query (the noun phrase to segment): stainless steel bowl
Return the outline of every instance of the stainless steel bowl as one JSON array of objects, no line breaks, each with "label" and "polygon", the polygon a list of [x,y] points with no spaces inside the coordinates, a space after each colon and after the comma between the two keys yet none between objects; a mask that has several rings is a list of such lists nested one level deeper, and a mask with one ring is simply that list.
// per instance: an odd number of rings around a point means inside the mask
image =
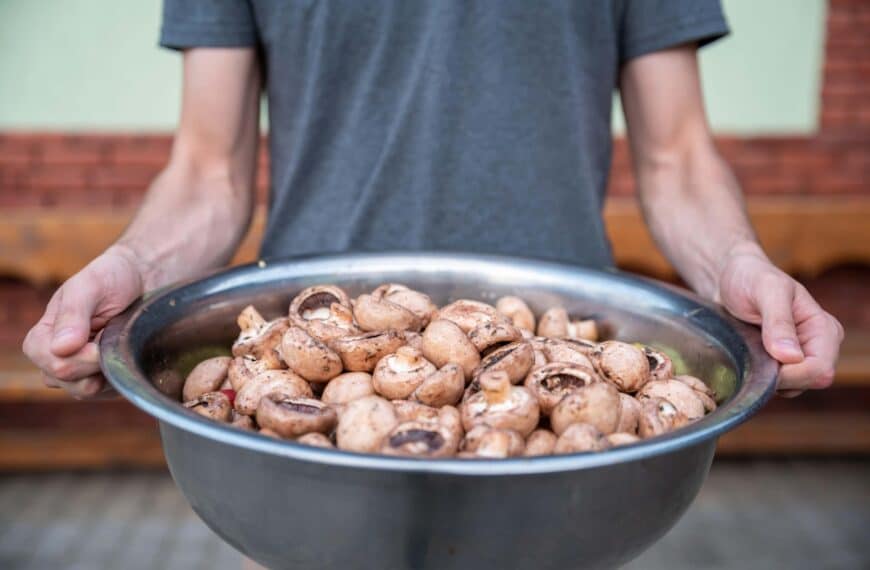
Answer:
[{"label": "stainless steel bowl", "polygon": [[[164,450],[172,475],[195,511],[216,533],[247,556],[271,568],[464,568],[571,568],[612,566],[633,558],[666,533],[690,505],[707,474],[718,436],[750,417],[774,392],[777,366],[762,350],[759,332],[722,314],[714,307],[676,289],[614,271],[604,272],[532,260],[491,256],[417,253],[344,255],[283,260],[240,267],[149,296],[109,324],[101,339],[102,368],[119,393],[159,420]],[[230,428],[192,414],[164,393],[178,388],[166,380],[165,370],[183,370],[215,347],[228,346],[236,334],[235,315],[250,302],[270,317],[283,314],[292,296],[303,287],[322,282],[338,283],[354,295],[386,281],[401,282],[429,293],[438,304],[462,297],[489,300],[511,293],[526,299],[537,313],[556,303],[577,314],[593,314],[605,323],[610,336],[657,345],[677,356],[679,367],[712,383],[722,403],[717,411],[688,427],[653,440],[600,453],[508,460],[418,460],[349,453],[302,446]]]}]

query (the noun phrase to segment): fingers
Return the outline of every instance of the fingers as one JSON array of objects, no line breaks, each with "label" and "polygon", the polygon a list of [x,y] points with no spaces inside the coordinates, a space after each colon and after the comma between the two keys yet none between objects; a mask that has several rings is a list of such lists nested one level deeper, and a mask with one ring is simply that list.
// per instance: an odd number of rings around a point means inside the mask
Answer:
[{"label": "fingers", "polygon": [[[88,342],[81,350],[69,356],[62,358],[57,357],[49,351],[36,349],[28,351],[25,347],[25,352],[31,359],[45,374],[62,382],[71,382],[99,373],[99,349],[95,342]],[[27,342],[40,342],[35,340]]]},{"label": "fingers", "polygon": [[59,292],[57,307],[52,328],[52,335],[50,343],[50,349],[54,356],[61,357],[69,356],[81,350],[88,341],[91,334],[91,320],[100,297],[100,292],[88,277],[72,278]]},{"label": "fingers", "polygon": [[61,380],[47,374],[43,373],[43,381],[47,387],[63,389],[72,396],[77,399],[90,399],[108,397],[112,397],[115,395],[114,391],[106,381],[104,377],[99,373],[84,377],[74,381],[67,381]]},{"label": "fingers", "polygon": [[795,291],[794,282],[789,279],[782,279],[778,278],[762,281],[760,289],[757,293],[757,300],[758,308],[762,318],[762,339],[766,350],[775,358],[783,364],[796,363],[804,359],[804,355],[797,333],[793,315],[793,309]]}]

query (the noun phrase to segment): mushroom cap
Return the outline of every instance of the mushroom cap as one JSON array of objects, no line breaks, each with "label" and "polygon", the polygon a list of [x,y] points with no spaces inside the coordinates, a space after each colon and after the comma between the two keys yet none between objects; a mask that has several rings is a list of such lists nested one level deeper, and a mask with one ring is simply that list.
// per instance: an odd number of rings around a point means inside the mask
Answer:
[{"label": "mushroom cap", "polygon": [[333,429],[337,422],[337,416],[335,410],[318,400],[310,398],[291,398],[277,392],[267,394],[261,398],[256,413],[257,423],[262,427],[273,430],[284,438],[294,438],[311,432],[328,433]]},{"label": "mushroom cap", "polygon": [[343,364],[339,356],[325,344],[311,336],[303,329],[295,326],[289,328],[284,334],[280,347],[280,355],[290,369],[307,380],[314,382],[326,382],[341,373]]},{"label": "mushroom cap", "polygon": [[262,428],[258,430],[258,433],[265,436],[277,439],[282,439],[282,437],[277,433],[270,429],[266,428]]},{"label": "mushroom cap", "polygon": [[395,411],[390,402],[378,396],[368,396],[352,401],[346,405],[339,419],[336,434],[337,447],[343,450],[367,453],[375,452],[381,447],[383,440],[394,428],[398,423]]},{"label": "mushroom cap", "polygon": [[574,423],[567,427],[559,437],[554,447],[554,454],[564,454],[593,451],[601,451],[609,448],[610,444],[605,435],[600,432],[595,426],[583,423]]},{"label": "mushroom cap", "polygon": [[535,317],[533,313],[526,303],[521,298],[514,296],[504,296],[497,300],[495,307],[498,312],[508,318],[514,326],[520,329],[533,332],[535,331]]},{"label": "mushroom cap", "polygon": [[503,371],[507,373],[512,384],[516,384],[522,381],[530,371],[534,362],[535,355],[531,344],[526,341],[518,341],[503,346],[491,352],[484,357],[473,373],[474,378],[487,371]]},{"label": "mushroom cap", "polygon": [[465,386],[464,372],[458,364],[449,363],[427,376],[423,381],[414,391],[411,397],[415,400],[428,405],[438,407],[446,405],[456,405],[462,397]]},{"label": "mushroom cap", "polygon": [[357,334],[361,332],[354,322],[349,298],[344,290],[334,285],[318,285],[304,289],[294,297],[289,307],[288,314],[290,324],[303,329],[310,335],[323,342],[329,342],[343,336]]},{"label": "mushroom cap", "polygon": [[702,380],[690,375],[680,375],[674,377],[674,380],[681,382],[692,388],[701,399],[707,412],[712,412],[717,408],[717,404],[715,400],[715,394],[714,390],[705,384]]},{"label": "mushroom cap", "polygon": [[423,349],[423,343],[422,334],[418,332],[412,331],[401,331],[405,339],[405,345],[415,348],[422,351]]},{"label": "mushroom cap", "polygon": [[371,375],[365,372],[346,372],[335,377],[327,383],[321,396],[321,401],[331,405],[342,405],[363,397],[375,394]]},{"label": "mushroom cap", "polygon": [[641,441],[641,439],[636,435],[632,433],[622,432],[616,432],[605,436],[610,445],[614,447],[633,444]]},{"label": "mushroom cap", "polygon": [[612,385],[602,382],[594,382],[582,387],[578,388],[565,396],[551,412],[550,419],[552,429],[557,435],[561,435],[570,425],[577,423],[591,424],[599,431],[606,434],[615,432],[618,426],[621,409],[621,404],[617,390]]},{"label": "mushroom cap", "polygon": [[398,424],[384,439],[381,449],[382,453],[389,455],[420,457],[449,457],[455,455],[460,441],[460,434],[436,422],[425,422],[409,421]]},{"label": "mushroom cap", "polygon": [[460,299],[441,308],[433,319],[446,320],[450,321],[456,324],[466,335],[482,324],[491,321],[498,321],[507,322],[507,318],[499,314],[493,306],[482,302],[464,299]]},{"label": "mushroom cap", "polygon": [[620,415],[619,422],[615,432],[623,432],[633,434],[637,433],[639,419],[641,411],[641,404],[636,398],[628,394],[623,393],[619,393],[620,403]]},{"label": "mushroom cap", "polygon": [[599,332],[597,322],[593,319],[583,319],[569,322],[567,328],[567,338],[588,340],[593,342],[598,340],[599,336]]},{"label": "mushroom cap", "polygon": [[665,353],[645,346],[643,350],[649,364],[650,376],[650,381],[661,380],[667,380],[673,378],[674,374],[674,367],[672,361]]},{"label": "mushroom cap", "polygon": [[590,368],[580,365],[575,365],[558,362],[554,362],[532,370],[527,376],[524,383],[525,387],[530,390],[537,400],[543,415],[549,416],[553,410],[566,395],[592,383],[601,381],[595,372]]},{"label": "mushroom cap", "polygon": [[621,392],[637,392],[649,379],[649,363],[643,350],[631,344],[618,341],[606,341],[598,345],[593,354],[593,361],[596,369],[602,378],[614,384]]},{"label": "mushroom cap", "polygon": [[234,405],[236,410],[242,414],[251,415],[255,414],[261,398],[273,392],[279,393],[289,398],[306,397],[311,398],[313,394],[310,385],[301,377],[288,370],[269,370],[259,374],[246,383],[237,391]]},{"label": "mushroom cap", "polygon": [[532,432],[529,436],[526,441],[524,453],[525,456],[542,456],[552,454],[558,438],[552,431],[539,428]]},{"label": "mushroom cap", "polygon": [[388,283],[380,286],[372,292],[372,296],[385,299],[406,309],[413,313],[420,321],[422,327],[426,326],[437,312],[438,308],[432,301],[429,296],[421,292],[411,289],[404,285],[393,283]]},{"label": "mushroom cap", "polygon": [[557,362],[581,365],[588,368],[594,368],[590,356],[595,345],[586,346],[586,341],[579,342],[574,339],[558,339],[542,337],[535,337],[530,341],[535,349],[540,351],[545,358],[546,362]]},{"label": "mushroom cap", "polygon": [[289,325],[287,318],[281,318],[266,322],[254,306],[248,305],[236,319],[241,330],[232,347],[233,356],[240,356],[251,355],[256,359],[268,362],[270,368],[279,368],[280,364],[276,350],[281,341],[282,335]]},{"label": "mushroom cap", "polygon": [[231,413],[230,422],[232,426],[245,430],[255,430],[255,425],[251,417],[247,415],[239,413],[234,408]]},{"label": "mushroom cap", "polygon": [[471,379],[474,369],[480,364],[480,354],[459,326],[452,321],[440,319],[432,321],[422,334],[422,351],[425,357],[436,366],[440,368],[449,363],[455,363],[462,367],[466,380]]},{"label": "mushroom cap", "polygon": [[461,452],[459,456],[469,458],[503,458],[521,456],[525,449],[525,442],[522,435],[514,430],[496,428],[486,425],[477,425],[465,435],[460,445]]},{"label": "mushroom cap", "polygon": [[224,394],[220,392],[208,392],[194,399],[184,403],[184,407],[198,414],[213,420],[224,422],[230,421],[232,410],[232,406],[228,397]]},{"label": "mushroom cap", "polygon": [[241,389],[244,384],[261,373],[273,369],[284,369],[283,365],[275,368],[271,368],[268,362],[257,360],[251,355],[233,358],[228,367],[227,378],[232,388],[237,391]]},{"label": "mushroom cap", "polygon": [[462,423],[467,432],[480,423],[497,428],[515,430],[525,437],[531,433],[537,426],[540,414],[538,402],[529,390],[520,386],[512,386],[506,372],[497,371],[482,374],[478,380],[481,391],[469,396],[461,405]]},{"label": "mushroom cap", "polygon": [[511,343],[522,340],[522,336],[519,329],[506,321],[499,320],[485,322],[468,333],[468,338],[479,352],[486,354],[489,352]]},{"label": "mushroom cap", "polygon": [[676,380],[652,380],[637,392],[636,398],[641,402],[651,398],[661,398],[670,402],[690,421],[697,420],[705,415],[705,405],[700,395],[686,384]]},{"label": "mushroom cap", "polygon": [[384,330],[342,337],[333,341],[329,346],[339,355],[345,370],[350,371],[372,372],[379,360],[406,344],[405,336],[401,332],[394,330]]},{"label": "mushroom cap", "polygon": [[552,307],[546,311],[539,319],[537,331],[538,336],[554,338],[562,338],[567,336],[569,319],[567,311],[561,307]]},{"label": "mushroom cap", "polygon": [[392,403],[397,419],[401,423],[413,421],[426,422],[438,422],[440,415],[438,408],[410,400],[393,400]]},{"label": "mushroom cap", "polygon": [[407,399],[423,382],[426,378],[437,370],[434,364],[425,359],[420,351],[410,347],[402,346],[397,351],[382,358],[377,364],[372,376],[373,386],[376,392],[390,400],[401,399]]},{"label": "mushroom cap", "polygon": [[383,297],[378,298],[373,295],[363,294],[355,299],[353,309],[353,313],[360,328],[366,331],[377,331],[391,329],[402,331],[408,330],[413,331],[418,331],[422,329],[422,320],[410,310]]},{"label": "mushroom cap", "polygon": [[683,426],[687,424],[688,420],[672,403],[665,399],[655,397],[651,397],[644,400],[641,404],[641,413],[639,421],[638,434],[643,438],[648,438],[666,433]]},{"label": "mushroom cap", "polygon": [[334,445],[328,437],[322,433],[312,432],[299,436],[295,442],[306,445],[323,448],[334,449]]},{"label": "mushroom cap", "polygon": [[201,361],[195,366],[188,375],[184,382],[184,386],[182,392],[182,397],[184,402],[196,399],[206,393],[217,391],[226,379],[230,363],[233,358],[226,356],[218,356]]}]

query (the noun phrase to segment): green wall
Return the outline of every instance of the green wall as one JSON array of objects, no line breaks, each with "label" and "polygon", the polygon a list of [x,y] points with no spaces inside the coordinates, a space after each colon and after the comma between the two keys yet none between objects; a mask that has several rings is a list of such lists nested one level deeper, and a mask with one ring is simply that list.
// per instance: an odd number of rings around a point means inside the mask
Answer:
[{"label": "green wall", "polygon": [[[174,126],[178,111],[180,75],[180,56],[156,47],[160,13],[160,0],[0,0],[0,129],[75,130],[168,130]],[[709,115],[716,131],[734,133],[806,133],[816,130],[819,86],[824,39],[825,0],[725,0],[725,9],[733,30],[732,36],[702,51],[702,72]],[[616,115],[615,130],[621,130],[621,116]]]}]

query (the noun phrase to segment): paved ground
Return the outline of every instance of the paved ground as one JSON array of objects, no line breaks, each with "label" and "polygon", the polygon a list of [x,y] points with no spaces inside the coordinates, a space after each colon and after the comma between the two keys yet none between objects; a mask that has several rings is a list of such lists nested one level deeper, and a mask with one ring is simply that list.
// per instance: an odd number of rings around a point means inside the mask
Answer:
[{"label": "paved ground", "polygon": [[[726,462],[715,465],[703,491],[687,515],[667,537],[628,567],[634,569],[724,568],[853,569],[870,568],[870,461],[806,462]],[[119,474],[71,474],[0,476],[0,568],[7,570],[101,569],[146,570],[240,569],[240,556],[214,536],[187,507],[168,475],[156,473],[127,473]]]}]

